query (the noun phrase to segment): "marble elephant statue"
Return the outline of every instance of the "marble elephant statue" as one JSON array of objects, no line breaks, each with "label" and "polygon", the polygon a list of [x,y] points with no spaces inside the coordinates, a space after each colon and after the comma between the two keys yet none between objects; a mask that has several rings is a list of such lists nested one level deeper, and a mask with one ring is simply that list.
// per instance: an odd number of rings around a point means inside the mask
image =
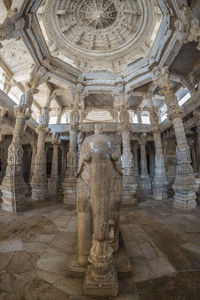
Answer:
[{"label": "marble elephant statue", "polygon": [[113,252],[117,251],[119,246],[119,212],[121,199],[122,181],[121,161],[117,149],[108,137],[102,134],[96,134],[86,138],[83,143],[80,152],[79,163],[77,175],[77,201],[78,223],[78,264],[82,266],[89,266],[92,275],[97,281],[106,278],[109,272],[113,262]]}]

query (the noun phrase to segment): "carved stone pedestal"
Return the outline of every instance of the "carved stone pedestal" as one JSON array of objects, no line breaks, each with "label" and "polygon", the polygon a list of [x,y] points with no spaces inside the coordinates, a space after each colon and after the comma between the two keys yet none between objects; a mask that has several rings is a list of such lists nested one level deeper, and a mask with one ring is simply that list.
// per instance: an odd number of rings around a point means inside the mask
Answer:
[{"label": "carved stone pedestal", "polygon": [[122,203],[123,207],[137,206],[136,190],[138,185],[134,177],[134,181],[132,175],[123,175],[123,184],[122,199],[123,199]]},{"label": "carved stone pedestal", "polygon": [[76,174],[76,170],[74,170],[68,169],[66,173],[66,177],[65,178],[62,185],[63,186],[64,200],[64,204],[68,207],[74,209],[75,209],[76,205],[76,187],[77,181]]},{"label": "carved stone pedestal", "polygon": [[[19,165],[15,165],[9,164],[11,165],[7,165],[6,174],[3,180],[2,184],[0,188],[2,193],[2,201],[3,199],[2,208],[3,210],[15,213],[20,210],[21,210],[24,205],[25,201],[25,195],[27,191],[27,187],[24,181],[22,174],[21,166]],[[9,148],[9,151],[15,147],[12,143]],[[20,145],[21,150],[18,149],[17,152],[23,153],[23,151]]]},{"label": "carved stone pedestal", "polygon": [[105,280],[99,281],[95,281],[92,275],[91,267],[89,267],[86,273],[84,281],[84,294],[89,296],[114,297],[118,295],[118,284],[117,273],[114,267],[115,266],[111,266],[111,269],[108,277],[105,278]]},{"label": "carved stone pedestal", "polygon": [[197,205],[196,198],[196,192],[197,188],[196,181],[194,175],[195,174],[187,174],[185,177],[184,174],[177,174],[176,177],[173,187],[174,191],[175,191],[174,200],[173,206],[178,209],[183,210],[191,210],[195,209]]},{"label": "carved stone pedestal", "polygon": [[167,183],[168,185],[167,181],[164,181],[163,178],[155,177],[154,177],[152,185],[153,193],[153,199],[160,201],[161,200],[166,200],[167,198]]}]

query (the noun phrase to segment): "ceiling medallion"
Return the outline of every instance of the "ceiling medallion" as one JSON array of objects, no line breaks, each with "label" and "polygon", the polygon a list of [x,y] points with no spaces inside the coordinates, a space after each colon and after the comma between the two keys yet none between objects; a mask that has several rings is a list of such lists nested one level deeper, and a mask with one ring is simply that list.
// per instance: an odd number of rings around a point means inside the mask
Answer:
[{"label": "ceiling medallion", "polygon": [[96,0],[91,2],[92,1],[88,0],[83,2],[82,6],[80,7],[79,14],[81,22],[88,27],[95,30],[100,30],[106,28],[110,26],[116,21],[117,17],[117,8],[114,2],[109,0],[105,1],[100,1]]},{"label": "ceiling medallion", "polygon": [[132,1],[126,0],[76,0],[72,1],[60,0],[54,0],[54,4],[53,9],[55,24],[57,31],[68,44],[83,50],[83,49],[97,52],[117,50],[133,40],[142,26],[143,12],[142,6],[139,0]]}]

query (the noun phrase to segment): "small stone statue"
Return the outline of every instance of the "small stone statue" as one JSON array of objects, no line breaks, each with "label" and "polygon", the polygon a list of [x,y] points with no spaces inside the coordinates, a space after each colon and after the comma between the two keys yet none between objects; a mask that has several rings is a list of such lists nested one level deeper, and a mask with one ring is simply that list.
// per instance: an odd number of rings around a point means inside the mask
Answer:
[{"label": "small stone statue", "polygon": [[129,121],[129,113],[127,109],[126,105],[121,105],[120,109],[120,113],[119,118],[121,123],[128,123]]},{"label": "small stone statue", "polygon": [[70,123],[79,123],[80,117],[79,111],[79,107],[77,103],[75,104],[74,105],[70,115]]},{"label": "small stone statue", "polygon": [[49,109],[46,107],[45,106],[42,110],[42,113],[39,119],[39,124],[41,125],[48,126],[49,122]]}]

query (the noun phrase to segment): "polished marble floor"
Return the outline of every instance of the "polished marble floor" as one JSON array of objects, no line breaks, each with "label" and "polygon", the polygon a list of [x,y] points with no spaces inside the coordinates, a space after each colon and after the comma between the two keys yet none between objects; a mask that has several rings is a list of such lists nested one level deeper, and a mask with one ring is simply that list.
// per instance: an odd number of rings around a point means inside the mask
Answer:
[{"label": "polished marble floor", "polygon": [[[165,202],[147,201],[140,202],[138,207],[133,209],[121,209],[121,231],[123,240],[133,267],[133,276],[119,280],[119,295],[115,300],[200,300],[200,211],[198,207],[195,211],[188,213],[182,213],[172,208],[172,204],[169,200]],[[82,293],[82,280],[69,278],[66,273],[68,263],[76,248],[77,236],[77,221],[76,212],[68,210],[62,206],[61,202],[56,202],[52,200],[31,205],[28,210],[15,216],[0,210],[0,300],[86,300]]]}]

